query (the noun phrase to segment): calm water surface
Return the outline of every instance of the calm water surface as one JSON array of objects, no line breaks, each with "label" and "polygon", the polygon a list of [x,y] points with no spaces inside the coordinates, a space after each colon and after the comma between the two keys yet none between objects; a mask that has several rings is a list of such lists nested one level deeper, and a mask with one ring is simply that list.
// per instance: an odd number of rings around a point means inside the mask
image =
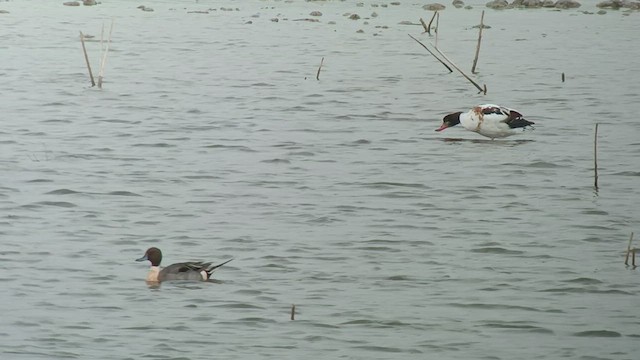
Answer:
[{"label": "calm water surface", "polygon": [[[0,14],[0,120],[0,306],[0,352],[2,359],[231,359],[282,358],[413,359],[637,359],[640,353],[640,291],[638,272],[622,264],[630,231],[640,232],[640,139],[638,73],[640,13],[582,14],[598,9],[586,1],[578,11],[526,10],[487,11],[477,81],[488,86],[488,95],[480,95],[458,74],[450,74],[406,34],[431,42],[420,26],[399,24],[431,16],[414,3],[373,7],[384,3],[247,1],[148,2],[155,12],[142,12],[131,1],[106,1],[97,7],[63,7],[60,2],[16,1],[0,3],[10,14]],[[538,124],[535,131],[493,142],[458,127],[435,133],[444,114],[488,102],[514,107]],[[189,260],[234,261],[217,271],[218,284],[167,283],[155,290],[144,285],[147,267],[133,261],[150,245],[163,248],[166,263]],[[438,46],[468,72],[473,58],[482,1],[469,10],[448,8],[441,14]],[[103,89],[90,88],[77,31],[97,36],[114,17],[115,22]],[[593,131],[599,122],[600,191],[593,189]],[[94,72],[98,73],[99,42],[88,42]],[[315,9],[323,13],[318,22],[298,21]],[[291,304],[296,304],[296,321],[289,321]],[[315,78],[321,57],[325,58],[318,82]],[[348,13],[359,13],[361,20],[348,20]],[[208,14],[188,13],[211,8]]]}]

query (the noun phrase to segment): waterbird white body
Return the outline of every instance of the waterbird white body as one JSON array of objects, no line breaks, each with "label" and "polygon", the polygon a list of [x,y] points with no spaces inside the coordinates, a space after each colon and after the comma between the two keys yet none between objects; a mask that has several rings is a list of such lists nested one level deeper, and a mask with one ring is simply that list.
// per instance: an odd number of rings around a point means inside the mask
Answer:
[{"label": "waterbird white body", "polygon": [[532,128],[533,122],[524,119],[521,113],[515,110],[497,105],[491,104],[485,104],[476,106],[467,112],[457,112],[446,115],[440,128],[436,129],[438,132],[450,127],[460,124],[466,129],[475,132],[492,139],[505,137],[517,134],[519,129],[525,130],[528,127]]}]

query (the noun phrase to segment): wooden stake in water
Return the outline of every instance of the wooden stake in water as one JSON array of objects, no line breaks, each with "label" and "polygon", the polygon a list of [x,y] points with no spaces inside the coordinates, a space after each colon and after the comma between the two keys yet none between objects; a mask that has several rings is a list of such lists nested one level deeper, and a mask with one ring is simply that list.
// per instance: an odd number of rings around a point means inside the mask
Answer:
[{"label": "wooden stake in water", "polygon": [[565,75],[564,71],[561,75],[561,78],[562,82],[565,82]]},{"label": "wooden stake in water", "polygon": [[594,186],[596,191],[599,189],[598,184],[598,174],[597,153],[597,148],[598,128],[598,124],[597,122],[595,126],[594,141]]},{"label": "wooden stake in water", "polygon": [[293,320],[295,320],[295,308],[296,308],[295,304],[292,304],[291,311],[290,319]]},{"label": "wooden stake in water", "polygon": [[321,62],[317,71],[316,78],[319,82],[319,77],[322,66],[323,65],[324,57],[322,57]]},{"label": "wooden stake in water", "polygon": [[483,9],[481,17],[479,33],[477,45],[472,67],[471,71],[475,74],[477,72],[475,71],[478,59],[480,48],[482,36],[482,32],[484,27],[483,21],[484,15],[484,11]]},{"label": "wooden stake in water", "polygon": [[92,71],[89,60],[84,40],[84,35],[81,30],[80,33],[80,38],[84,55],[84,56],[89,73],[92,86],[92,87],[96,85],[92,72]]},{"label": "wooden stake in water", "polygon": [[451,72],[453,72],[453,71],[444,61],[439,58],[425,45],[414,37],[409,34],[407,35],[417,42],[424,48],[433,56],[443,65]]},{"label": "wooden stake in water", "polygon": [[100,65],[100,69],[98,77],[98,88],[102,88],[102,81],[104,74],[104,70],[106,63],[107,55],[109,50],[114,22],[113,18],[111,24],[110,28],[109,37],[106,43],[106,45],[103,52]]}]

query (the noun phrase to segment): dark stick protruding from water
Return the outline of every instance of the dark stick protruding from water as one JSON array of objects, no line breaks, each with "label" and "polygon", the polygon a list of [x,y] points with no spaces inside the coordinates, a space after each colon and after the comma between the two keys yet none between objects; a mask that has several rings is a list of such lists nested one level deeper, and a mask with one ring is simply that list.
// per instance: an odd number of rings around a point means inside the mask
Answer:
[{"label": "dark stick protruding from water", "polygon": [[80,38],[85,59],[89,73],[92,86],[92,87],[96,85],[92,72],[92,71],[87,53],[84,40],[84,35],[80,30]]},{"label": "dark stick protruding from water", "polygon": [[295,304],[292,304],[291,310],[291,314],[290,318],[291,320],[295,320],[295,308],[296,308]]},{"label": "dark stick protruding from water", "polygon": [[439,58],[425,45],[414,37],[409,34],[407,35],[417,42],[424,48],[433,56],[443,65],[451,72],[453,72],[453,71],[444,61]]},{"label": "dark stick protruding from water", "polygon": [[565,75],[564,71],[561,75],[561,78],[562,82],[565,82]]},{"label": "dark stick protruding from water", "polygon": [[[476,50],[471,71],[471,72],[475,74],[476,72],[476,67],[478,59],[480,48],[482,37],[482,33],[484,26],[483,20],[484,16],[484,9],[482,12],[480,24],[479,33]],[[486,95],[486,90],[485,93]]]},{"label": "dark stick protruding from water", "polygon": [[595,124],[594,143],[594,187],[597,192],[599,188],[598,183],[598,174],[597,153],[597,148],[598,128],[598,123]]},{"label": "dark stick protruding from water", "polygon": [[322,66],[323,65],[324,57],[322,57],[321,62],[317,71],[316,78],[319,82],[319,77]]},{"label": "dark stick protruding from water", "polygon": [[634,233],[632,232],[630,236],[630,237],[626,253],[625,261],[625,265],[628,265],[628,261],[630,253],[634,254],[633,255],[632,260],[632,265],[634,268],[636,267],[635,262],[635,250],[637,249],[632,249],[631,246],[633,239]]}]

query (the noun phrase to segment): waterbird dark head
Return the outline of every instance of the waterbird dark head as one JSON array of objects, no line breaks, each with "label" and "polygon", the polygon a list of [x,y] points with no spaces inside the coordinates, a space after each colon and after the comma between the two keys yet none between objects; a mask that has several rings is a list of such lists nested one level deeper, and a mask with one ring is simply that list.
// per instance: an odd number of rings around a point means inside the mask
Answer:
[{"label": "waterbird dark head", "polygon": [[443,119],[443,122],[439,129],[434,130],[439,132],[449,127],[451,127],[459,124],[460,122],[459,116],[463,113],[461,112],[457,112],[446,115]]},{"label": "waterbird dark head", "polygon": [[143,261],[147,260],[150,261],[152,266],[159,266],[161,262],[162,258],[162,254],[161,250],[155,247],[150,247],[152,248],[147,249],[143,257],[136,259],[136,261]]}]

